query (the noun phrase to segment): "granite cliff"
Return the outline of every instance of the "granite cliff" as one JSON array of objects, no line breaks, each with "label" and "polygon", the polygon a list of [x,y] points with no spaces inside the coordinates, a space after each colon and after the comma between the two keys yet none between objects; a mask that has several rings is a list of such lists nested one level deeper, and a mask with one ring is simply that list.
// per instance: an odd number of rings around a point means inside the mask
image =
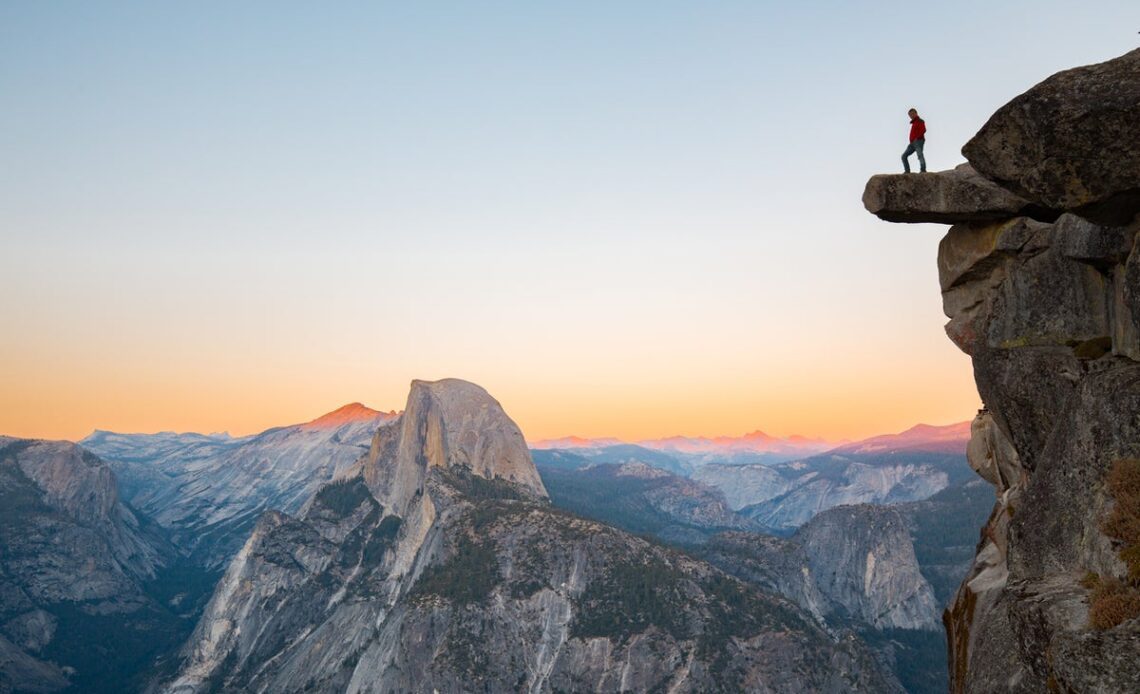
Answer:
[{"label": "granite cliff", "polygon": [[152,597],[147,588],[176,554],[156,525],[120,501],[115,477],[107,463],[72,443],[0,437],[0,691],[121,691],[133,676],[185,636],[180,619]]},{"label": "granite cliff", "polygon": [[921,573],[905,521],[895,507],[864,505],[834,507],[815,516],[788,540],[755,533],[730,532],[717,535],[696,552],[728,572],[789,597],[824,624],[837,627],[853,621],[879,629],[893,628],[930,630],[937,628],[938,607],[931,587]]},{"label": "granite cliff", "polygon": [[1135,691],[1140,679],[1140,382],[1140,219],[1140,53],[1139,49],[1111,61],[1055,74],[1002,107],[962,149],[969,163],[951,172],[873,176],[864,192],[865,207],[887,221],[953,223],[940,245],[937,265],[949,338],[972,358],[977,387],[985,406],[973,423],[967,460],[996,489],[997,501],[981,536],[974,563],[944,617],[949,639],[951,688],[953,692]]},{"label": "granite cliff", "polygon": [[552,508],[519,429],[483,389],[460,380],[414,382],[404,414],[377,429],[369,454],[315,494],[296,517],[272,511],[261,516],[251,537],[229,566],[184,653],[180,672],[163,686],[164,691],[338,691],[361,692],[416,691],[900,691],[898,683],[858,639],[834,639],[792,602],[732,578],[707,564],[617,530]]}]

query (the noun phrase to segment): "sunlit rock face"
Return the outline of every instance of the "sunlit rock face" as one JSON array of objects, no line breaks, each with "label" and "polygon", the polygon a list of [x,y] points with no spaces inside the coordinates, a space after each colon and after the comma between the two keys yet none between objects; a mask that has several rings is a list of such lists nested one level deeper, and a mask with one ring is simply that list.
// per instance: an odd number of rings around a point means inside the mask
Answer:
[{"label": "sunlit rock face", "polygon": [[183,654],[178,674],[160,686],[164,691],[337,692],[443,691],[712,691],[899,692],[902,688],[858,639],[835,639],[792,602],[732,578],[709,565],[615,529],[552,509],[518,428],[487,393],[473,384],[451,380],[414,383],[404,415],[377,430],[370,455],[310,498],[298,518],[275,512],[263,514],[249,540],[230,564]]},{"label": "sunlit rock face", "polygon": [[363,476],[371,491],[383,505],[399,515],[404,515],[413,499],[421,492],[429,468],[462,468],[487,479],[499,479],[512,483],[536,498],[545,498],[547,494],[521,432],[496,401],[482,387],[457,379],[447,379],[435,382],[413,381],[405,410],[400,419],[377,433],[367,460],[363,467]]},{"label": "sunlit rock face", "polygon": [[817,515],[787,540],[751,533],[730,532],[714,536],[699,553],[731,573],[788,596],[824,624],[839,628],[850,619],[878,628],[937,630],[939,609],[932,588],[921,573],[907,526],[900,512],[892,506],[862,505],[834,507]]},{"label": "sunlit rock face", "polygon": [[261,513],[269,508],[295,514],[314,491],[363,458],[378,427],[397,418],[396,412],[377,412],[354,402],[307,423],[277,427],[253,436],[234,438],[224,434],[123,434],[98,430],[80,443],[109,461],[117,476],[125,499],[169,530],[176,544],[200,563],[221,569],[241,547]]},{"label": "sunlit rock face", "polygon": [[[1140,279],[1140,220],[1140,50],[1106,63],[1058,73],[1002,107],[963,150],[975,170],[994,183],[1055,214],[1055,220],[1025,213],[955,224],[940,244],[938,267],[949,338],[973,359],[976,384],[986,407],[973,424],[967,459],[978,474],[995,486],[996,505],[981,538],[974,566],[944,617],[950,641],[951,690],[958,692],[1036,691],[1132,691],[1140,680],[1140,620],[1133,618],[1103,631],[1090,627],[1089,602],[1096,582],[1128,580],[1120,542],[1103,533],[1105,519],[1115,502],[1106,489],[1106,475],[1115,462],[1140,457]],[[943,209],[945,202],[936,197],[925,204],[932,213]],[[909,201],[920,210],[923,200]]]},{"label": "sunlit rock face", "polygon": [[1053,75],[1000,108],[963,148],[963,153],[977,172],[1028,199],[1050,209],[1074,211],[1093,221],[1108,225],[1126,224],[1132,220],[1140,203],[1140,126],[1140,48],[1111,61],[1067,70]]},{"label": "sunlit rock face", "polygon": [[978,174],[969,164],[963,164],[950,171],[909,174],[884,174],[873,176],[866,185],[863,197],[864,207],[887,222],[970,223],[998,220],[1024,214],[1056,217],[1054,213],[1039,208],[1028,201]]}]

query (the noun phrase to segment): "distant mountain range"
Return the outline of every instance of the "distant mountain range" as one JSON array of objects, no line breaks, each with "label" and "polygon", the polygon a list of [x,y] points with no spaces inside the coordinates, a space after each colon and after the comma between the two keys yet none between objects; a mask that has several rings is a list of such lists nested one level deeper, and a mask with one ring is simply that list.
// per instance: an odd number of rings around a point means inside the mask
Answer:
[{"label": "distant mountain range", "polygon": [[[403,415],[376,427],[367,453],[316,492],[298,513],[263,512],[242,550],[233,558],[185,649],[177,673],[160,688],[166,692],[241,691],[284,692],[317,691],[743,691],[901,691],[891,674],[859,639],[834,639],[808,612],[774,592],[734,578],[704,562],[553,507],[519,429],[484,390],[467,382],[414,382]],[[651,480],[665,474],[646,465],[623,470],[626,477]]]},{"label": "distant mountain range", "polygon": [[733,575],[788,597],[831,629],[853,628],[882,654],[910,693],[946,691],[945,636],[937,627],[939,615],[971,563],[978,529],[994,504],[994,493],[969,468],[965,455],[969,424],[939,426],[920,425],[899,433],[843,444],[824,452],[785,462],[755,462],[761,455],[728,452],[697,455],[600,440],[590,445],[578,438],[576,447],[532,450],[534,459],[555,505],[617,527],[677,545]]},{"label": "distant mountain range", "polygon": [[752,453],[794,457],[823,451],[835,447],[837,443],[800,436],[792,436],[783,438],[771,436],[758,430],[738,437],[723,436],[711,437],[695,437],[677,436],[628,442],[612,437],[591,439],[574,436],[534,441],[529,444],[532,449],[538,450],[561,449],[594,449],[629,444],[652,450],[693,455],[735,453]]},{"label": "distant mountain range", "polygon": [[238,550],[261,512],[272,509],[295,513],[316,490],[367,452],[375,428],[399,416],[394,412],[383,413],[354,402],[306,423],[272,428],[252,436],[233,438],[226,434],[207,435],[192,433],[122,434],[98,430],[79,443],[108,462],[118,478],[125,499],[172,532],[175,543],[196,554],[205,553],[202,560],[211,567],[222,566]]},{"label": "distant mountain range", "polygon": [[[587,440],[573,437],[531,444],[537,463],[545,469],[580,469],[593,465],[623,465],[642,464],[684,476],[720,492],[728,506],[773,533],[788,534],[825,509],[845,504],[910,502],[924,500],[954,483],[974,478],[964,459],[969,433],[968,422],[943,426],[919,425],[897,434],[883,435],[820,450],[821,441],[801,438],[774,439],[759,432],[741,438],[691,439],[673,438],[637,444],[608,443],[614,439]],[[559,441],[572,444],[564,449],[556,446]]]},{"label": "distant mountain range", "polygon": [[689,454],[728,453],[775,453],[789,455],[807,455],[829,451],[859,453],[866,453],[889,449],[896,450],[910,449],[943,452],[963,452],[970,433],[970,422],[962,422],[949,425],[935,425],[919,424],[900,433],[880,435],[854,442],[843,440],[837,441],[794,435],[786,437],[775,437],[759,430],[740,436],[695,437],[675,436],[629,442],[614,437],[588,438],[576,436],[536,440],[529,443],[531,450],[549,450],[598,449],[621,445],[633,445],[652,450]]},{"label": "distant mountain range", "polygon": [[832,452],[842,454],[871,454],[891,451],[900,452],[964,453],[966,444],[969,440],[971,423],[967,421],[954,424],[939,426],[920,424],[897,434],[877,436],[851,443],[844,444],[834,448]]},{"label": "distant mountain range", "polygon": [[[219,678],[231,688],[335,690],[376,677],[397,689],[412,682],[382,663],[394,662],[448,688],[475,675],[499,682],[608,682],[618,671],[594,670],[580,650],[600,637],[616,655],[631,647],[628,620],[667,657],[650,659],[638,685],[690,677],[694,686],[726,687],[725,677],[758,677],[779,686],[833,689],[835,668],[852,671],[872,690],[897,691],[897,682],[874,660],[917,657],[915,648],[940,647],[933,596],[943,599],[968,547],[942,541],[942,527],[975,525],[949,519],[953,508],[925,499],[971,475],[963,459],[967,427],[915,427],[903,433],[836,445],[800,437],[674,437],[631,444],[612,439],[559,438],[529,451],[521,433],[482,389],[460,382],[416,383],[405,412],[380,412],[355,402],[313,420],[247,436],[189,433],[124,434],[98,430],[77,445],[0,439],[0,521],[0,687],[130,692],[165,682],[169,691],[198,691]],[[538,671],[524,663],[490,660],[486,649],[468,648],[464,660],[422,661],[422,652],[389,653],[381,648],[400,633],[452,649],[468,636],[466,625],[437,633],[422,621],[463,618],[499,640],[525,637],[531,648],[554,649]],[[763,652],[783,658],[806,646],[828,655],[788,681],[785,666],[753,659]],[[894,511],[828,509],[845,503],[917,502],[902,517],[916,529],[914,549]],[[514,634],[507,626],[538,609],[557,611],[558,630]],[[707,629],[730,629],[738,650],[730,666],[710,654]],[[734,638],[778,633],[792,639],[770,651]],[[763,619],[755,623],[732,619],[730,603],[746,599]],[[48,566],[80,577],[79,564],[101,571],[76,583],[43,573]],[[715,608],[713,617],[672,600],[684,592]],[[48,594],[53,585],[103,591],[92,597]],[[65,529],[59,538],[85,537],[81,545],[54,545],[47,528]],[[550,547],[547,538],[567,534],[573,547]],[[578,556],[591,557],[584,584],[578,576]],[[369,640],[378,619],[388,624],[380,641]],[[672,670],[683,655],[701,668]],[[326,652],[329,637],[352,652]],[[655,543],[684,547],[688,559]],[[648,604],[640,582],[654,580]],[[470,577],[486,589],[469,595]],[[734,584],[713,565],[750,585]],[[648,544],[625,533],[658,538]]]}]

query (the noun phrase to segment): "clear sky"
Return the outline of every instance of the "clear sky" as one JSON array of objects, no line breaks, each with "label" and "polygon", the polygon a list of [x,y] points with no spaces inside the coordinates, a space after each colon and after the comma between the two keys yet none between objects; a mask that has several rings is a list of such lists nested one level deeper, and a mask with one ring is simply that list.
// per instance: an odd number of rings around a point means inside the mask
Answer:
[{"label": "clear sky", "polygon": [[1000,104],[1059,69],[1107,59],[1137,46],[1140,4],[1128,1],[788,2],[638,2],[102,3],[5,1],[0,13],[0,434],[77,438],[95,429],[250,431],[311,418],[355,399],[384,410],[402,407],[411,378],[461,377],[481,384],[500,400],[529,437],[768,433],[853,437],[969,418],[978,404],[968,361],[945,337],[934,264],[941,227],[885,224],[864,213],[859,198],[869,174],[898,169],[911,105],[928,120],[927,159],[934,170],[960,163],[960,147]]}]

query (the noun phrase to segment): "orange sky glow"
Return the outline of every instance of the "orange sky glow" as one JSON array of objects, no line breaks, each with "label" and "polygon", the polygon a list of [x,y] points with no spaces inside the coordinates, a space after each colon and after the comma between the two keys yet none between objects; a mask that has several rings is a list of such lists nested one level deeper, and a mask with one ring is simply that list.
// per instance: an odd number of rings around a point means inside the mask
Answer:
[{"label": "orange sky glow", "polygon": [[[900,59],[899,40],[917,21],[889,3],[763,3],[522,3],[503,12],[469,4],[350,3],[334,12],[306,6],[269,14],[248,3],[136,5],[11,3],[0,10],[0,435],[78,439],[94,430],[256,433],[270,427],[308,421],[352,401],[385,411],[403,407],[411,379],[463,378],[487,388],[532,440],[573,435],[632,440],[680,435],[794,434],[840,440],[970,420],[979,404],[969,360],[946,339],[936,263],[943,225],[888,225],[865,212],[860,199],[869,175],[900,170],[911,105],[920,108],[931,130],[925,153],[931,171],[962,164],[961,147],[1003,103],[1055,71],[1114,57],[1134,47],[1135,33],[1105,31],[1106,18],[1132,13],[1134,3],[1112,2],[1097,13],[1072,3],[1046,10],[1021,2],[987,9],[1010,21],[985,22],[951,2],[922,7],[932,31],[920,60]],[[1067,37],[1041,52],[1040,36]]]}]

